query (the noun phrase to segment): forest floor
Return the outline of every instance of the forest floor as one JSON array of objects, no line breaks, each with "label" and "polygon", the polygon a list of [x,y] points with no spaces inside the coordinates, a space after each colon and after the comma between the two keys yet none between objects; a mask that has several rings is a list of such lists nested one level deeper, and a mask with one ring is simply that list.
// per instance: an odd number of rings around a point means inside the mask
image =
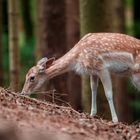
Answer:
[{"label": "forest floor", "polygon": [[0,88],[0,140],[140,140],[140,122],[131,125],[127,125],[122,123],[113,123],[110,121],[104,120],[98,117],[91,117],[83,113],[79,113],[70,107],[59,106],[55,104],[48,103],[22,96],[16,94],[2,88]]}]

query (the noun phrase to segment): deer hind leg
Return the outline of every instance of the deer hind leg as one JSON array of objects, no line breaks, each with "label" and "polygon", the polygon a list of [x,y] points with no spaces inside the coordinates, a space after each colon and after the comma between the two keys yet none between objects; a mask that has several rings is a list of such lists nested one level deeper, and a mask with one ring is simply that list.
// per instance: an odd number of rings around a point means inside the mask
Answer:
[{"label": "deer hind leg", "polygon": [[97,94],[98,80],[99,78],[96,76],[91,75],[90,78],[90,83],[92,95],[92,99],[91,110],[91,114],[89,115],[94,116],[95,116],[97,112],[96,98]]},{"label": "deer hind leg", "polygon": [[106,97],[108,101],[111,112],[112,120],[114,122],[118,122],[118,120],[114,105],[113,100],[113,99],[112,84],[110,74],[108,70],[107,69],[103,69],[105,70],[100,71],[99,76],[103,85]]}]

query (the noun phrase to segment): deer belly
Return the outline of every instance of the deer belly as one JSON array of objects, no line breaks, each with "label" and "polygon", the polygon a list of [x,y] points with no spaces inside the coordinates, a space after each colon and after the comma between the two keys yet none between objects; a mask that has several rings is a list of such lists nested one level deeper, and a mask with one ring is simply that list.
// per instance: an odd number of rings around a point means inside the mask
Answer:
[{"label": "deer belly", "polygon": [[118,60],[114,61],[110,61],[105,64],[105,67],[109,69],[111,72],[120,73],[124,73],[128,71],[129,71],[130,67],[130,64],[124,62],[116,61]]},{"label": "deer belly", "polygon": [[111,53],[103,54],[102,56],[102,60],[104,63],[104,67],[109,69],[111,71],[117,73],[123,73],[128,72],[130,68],[131,68],[134,63],[133,57],[131,53],[123,52],[116,52],[118,53],[114,52],[116,53]]}]

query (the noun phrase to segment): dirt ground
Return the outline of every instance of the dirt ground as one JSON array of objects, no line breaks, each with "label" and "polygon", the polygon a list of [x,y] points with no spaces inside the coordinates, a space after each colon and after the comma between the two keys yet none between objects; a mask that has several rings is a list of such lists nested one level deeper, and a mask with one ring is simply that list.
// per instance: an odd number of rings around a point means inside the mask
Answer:
[{"label": "dirt ground", "polygon": [[131,125],[127,125],[122,123],[117,123],[115,124],[110,121],[104,120],[98,117],[91,117],[83,113],[79,113],[70,107],[59,106],[55,104],[46,103],[38,100],[18,95],[2,88],[0,88],[0,140],[140,140],[140,122]]}]

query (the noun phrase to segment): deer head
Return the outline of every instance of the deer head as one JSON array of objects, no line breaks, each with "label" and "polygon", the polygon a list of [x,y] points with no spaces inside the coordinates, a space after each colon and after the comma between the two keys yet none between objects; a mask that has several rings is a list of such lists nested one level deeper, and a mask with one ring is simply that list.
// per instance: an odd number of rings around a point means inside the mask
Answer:
[{"label": "deer head", "polygon": [[26,78],[24,86],[21,93],[23,95],[29,95],[33,92],[37,91],[43,84],[47,79],[46,72],[45,74],[46,69],[47,69],[51,66],[55,59],[54,57],[49,59],[45,57],[46,58],[43,58],[37,62],[37,65],[32,67],[32,69],[31,67],[26,75]]}]

